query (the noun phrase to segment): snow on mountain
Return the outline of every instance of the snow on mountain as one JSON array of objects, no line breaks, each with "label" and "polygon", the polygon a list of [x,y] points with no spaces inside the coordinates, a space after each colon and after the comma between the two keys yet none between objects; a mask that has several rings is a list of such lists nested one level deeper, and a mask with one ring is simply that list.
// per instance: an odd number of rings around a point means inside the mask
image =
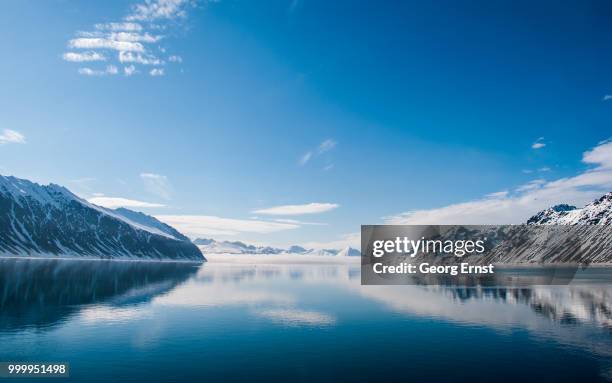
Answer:
[{"label": "snow on mountain", "polygon": [[286,249],[266,246],[259,246],[249,245],[239,241],[219,241],[212,239],[200,238],[193,241],[203,252],[213,254],[295,254],[321,256],[361,256],[360,251],[350,247],[341,250],[333,249],[307,249],[301,246],[293,245]]},{"label": "snow on mountain", "polygon": [[612,192],[610,192],[582,208],[578,208],[568,205],[557,205],[536,214],[527,221],[527,224],[562,225],[612,225]]},{"label": "snow on mountain", "polygon": [[590,263],[607,264],[612,263],[612,229],[608,226],[612,225],[612,191],[601,197],[582,208],[577,208],[568,204],[557,205],[542,211],[533,216],[527,221],[527,225],[509,226],[504,229],[498,243],[484,259],[485,262],[494,260],[501,263],[530,264],[544,263],[548,264],[563,263],[573,263],[586,264]]},{"label": "snow on mountain", "polygon": [[316,256],[335,256],[338,254],[338,250],[332,249],[311,249],[304,253],[304,254]]},{"label": "snow on mountain", "polygon": [[207,253],[218,254],[278,254],[284,252],[284,250],[266,246],[259,246],[249,245],[239,241],[217,241],[213,239],[200,238],[193,241],[200,249]]},{"label": "snow on mountain", "polygon": [[337,254],[338,257],[349,256],[360,256],[361,254],[362,253],[358,250],[349,246],[339,251]]},{"label": "snow on mountain", "polygon": [[190,241],[190,239],[172,227],[160,221],[153,217],[140,212],[133,211],[125,208],[112,209],[113,212],[127,219],[133,223],[135,223],[143,227],[149,231],[158,233],[168,235],[178,240],[185,241]]},{"label": "snow on mountain", "polygon": [[290,246],[287,250],[287,253],[298,254],[306,253],[308,250],[303,247],[296,245],[292,245],[294,246]]},{"label": "snow on mountain", "polygon": [[0,176],[0,255],[9,256],[65,256],[105,258],[201,260],[205,260],[200,250],[179,232],[149,216],[124,209],[112,210],[94,205],[78,197],[62,186],[52,184],[45,186],[27,180],[11,177]]}]

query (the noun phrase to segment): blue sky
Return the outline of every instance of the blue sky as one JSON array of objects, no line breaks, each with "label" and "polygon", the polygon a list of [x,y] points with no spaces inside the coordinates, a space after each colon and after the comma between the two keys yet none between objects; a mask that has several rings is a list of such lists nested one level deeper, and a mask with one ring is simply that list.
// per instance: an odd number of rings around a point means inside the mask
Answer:
[{"label": "blue sky", "polygon": [[501,1],[367,2],[290,0],[265,2],[160,0],[140,1],[7,1],[0,16],[0,37],[5,54],[0,64],[0,172],[4,174],[65,185],[82,197],[110,205],[124,204],[157,216],[191,235],[283,245],[296,243],[322,246],[354,243],[361,224],[384,223],[519,222],[541,208],[560,201],[581,204],[612,187],[612,148],[609,143],[612,94],[611,4],[604,2]]}]

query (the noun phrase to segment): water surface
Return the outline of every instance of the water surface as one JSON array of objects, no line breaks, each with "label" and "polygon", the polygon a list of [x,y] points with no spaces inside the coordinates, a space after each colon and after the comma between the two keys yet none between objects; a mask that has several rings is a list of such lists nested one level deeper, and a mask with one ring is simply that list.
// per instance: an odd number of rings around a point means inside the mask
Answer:
[{"label": "water surface", "polygon": [[0,260],[0,361],[70,361],[72,382],[100,382],[205,381],[212,382],[257,381],[347,382],[356,381],[414,381],[425,382],[478,381],[590,382],[612,380],[612,285],[588,283],[575,285],[510,288],[465,288],[434,286],[360,286],[359,263],[274,262],[254,259],[226,262],[219,258],[205,264],[89,261]]}]

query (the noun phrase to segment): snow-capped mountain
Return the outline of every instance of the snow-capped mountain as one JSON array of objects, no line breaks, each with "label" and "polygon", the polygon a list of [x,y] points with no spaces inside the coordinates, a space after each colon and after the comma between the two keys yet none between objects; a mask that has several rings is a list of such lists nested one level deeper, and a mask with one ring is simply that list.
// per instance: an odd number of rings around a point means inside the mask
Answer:
[{"label": "snow-capped mountain", "polygon": [[337,256],[341,257],[342,256],[360,256],[361,254],[362,253],[358,250],[349,246],[341,250],[337,253]]},{"label": "snow-capped mountain", "polygon": [[538,213],[528,220],[526,224],[562,225],[612,225],[612,192],[610,192],[582,208],[577,208],[574,206],[564,204],[554,206]]},{"label": "snow-capped mountain", "polygon": [[301,246],[293,245],[286,249],[274,247],[249,245],[239,241],[219,241],[212,239],[200,238],[193,241],[203,252],[211,254],[295,254],[321,256],[361,256],[360,251],[351,247],[339,250],[335,249],[307,249]]},{"label": "snow-capped mountain", "polygon": [[62,186],[52,184],[44,186],[30,181],[13,177],[0,176],[0,255],[9,256],[74,256],[78,257],[148,259],[205,260],[200,250],[176,230],[152,217],[125,209],[112,210],[94,205],[78,197]]},{"label": "snow-capped mountain", "polygon": [[302,254],[317,256],[336,256],[338,252],[338,250],[332,249],[310,249],[304,253]]},{"label": "snow-capped mountain", "polygon": [[484,260],[506,263],[544,263],[548,264],[563,263],[575,263],[586,264],[591,263],[608,264],[612,263],[612,229],[608,226],[612,225],[612,191],[581,208],[577,208],[568,204],[557,205],[536,214],[527,221],[527,225],[511,226],[505,228],[499,242]]},{"label": "snow-capped mountain", "polygon": [[198,247],[206,253],[221,254],[275,254],[284,253],[283,249],[266,246],[259,246],[249,245],[239,241],[217,241],[213,239],[200,238],[193,241]]}]

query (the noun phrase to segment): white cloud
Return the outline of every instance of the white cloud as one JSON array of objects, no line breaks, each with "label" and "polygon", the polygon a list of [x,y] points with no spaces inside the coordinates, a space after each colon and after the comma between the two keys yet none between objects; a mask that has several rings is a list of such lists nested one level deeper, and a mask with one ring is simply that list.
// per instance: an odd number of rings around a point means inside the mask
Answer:
[{"label": "white cloud", "polygon": [[137,73],[136,68],[134,65],[130,65],[125,67],[124,68],[124,72],[125,76],[130,76],[136,73]]},{"label": "white cloud", "polygon": [[99,30],[122,31],[130,31],[135,32],[140,31],[144,28],[140,24],[136,23],[128,22],[110,22],[112,23],[99,24],[95,24],[95,28]]},{"label": "white cloud", "polygon": [[327,139],[321,143],[318,148],[318,153],[321,154],[328,151],[333,149],[337,144],[334,140],[330,139]]},{"label": "white cloud", "polygon": [[581,206],[589,202],[607,192],[612,190],[612,142],[606,141],[583,154],[583,163],[595,166],[573,177],[562,178],[554,181],[534,180],[517,188],[513,192],[498,198],[485,197],[471,201],[454,204],[434,209],[410,211],[384,218],[385,223],[390,224],[512,224],[523,223],[532,215],[555,204],[566,203]]},{"label": "white cloud", "polygon": [[152,203],[129,199],[118,197],[94,197],[89,199],[88,198],[88,202],[100,206],[114,209],[115,208],[123,207],[130,208],[150,208],[163,207],[166,205],[156,203]]},{"label": "white cloud", "polygon": [[544,137],[540,137],[530,146],[535,150],[540,149],[546,146],[546,144],[542,142],[544,139]]},{"label": "white cloud", "polygon": [[518,192],[523,192],[536,189],[540,187],[547,182],[543,179],[536,179],[531,181],[530,181],[526,184],[520,186],[515,190]]},{"label": "white cloud", "polygon": [[78,69],[78,73],[82,75],[91,76],[103,76],[108,74],[109,75],[114,75],[118,73],[118,69],[116,66],[112,65],[108,65],[105,70],[95,70],[87,67],[81,68]]},{"label": "white cloud", "polygon": [[152,35],[147,32],[143,33],[125,32],[113,32],[109,34],[109,38],[115,41],[134,42],[138,42],[153,43],[158,41],[163,37],[158,35]]},{"label": "white cloud", "polygon": [[308,151],[310,152],[307,152],[300,158],[299,163],[300,165],[304,165],[310,160],[312,156],[312,152]]},{"label": "white cloud", "polygon": [[[311,159],[331,150],[337,145],[337,142],[332,139],[326,139],[317,146],[316,150],[312,150],[308,151],[301,156],[298,162],[302,166],[309,162]],[[325,170],[329,170],[334,164],[328,164],[325,168]]]},{"label": "white cloud", "polygon": [[90,68],[84,67],[86,68],[79,68],[78,71],[79,74],[89,76],[100,76],[105,74],[105,72],[103,71],[94,70]]},{"label": "white cloud", "polygon": [[4,129],[0,135],[0,144],[14,143],[22,144],[26,143],[25,136],[18,132],[13,130],[8,129]]},{"label": "white cloud", "polygon": [[121,41],[113,40],[105,38],[77,38],[69,41],[68,45],[70,48],[89,49],[111,49],[121,51],[127,51],[144,52],[144,47],[141,43],[137,42]]},{"label": "white cloud", "polygon": [[81,53],[75,52],[68,52],[64,53],[62,57],[65,61],[76,62],[84,62],[101,61],[105,61],[108,59],[104,55],[94,51],[86,51]]},{"label": "white cloud", "polygon": [[129,21],[153,21],[161,19],[173,19],[186,16],[186,6],[190,4],[190,1],[186,0],[146,0],[143,3],[137,4],[132,7],[132,13],[125,19]]},{"label": "white cloud", "polygon": [[311,214],[320,213],[332,210],[337,208],[340,206],[338,204],[330,203],[308,203],[310,204],[294,205],[285,205],[262,209],[255,210],[252,212],[258,214],[273,215],[296,215]]},{"label": "white cloud", "polygon": [[507,191],[500,191],[498,192],[490,193],[486,195],[486,197],[491,198],[503,198],[507,196],[509,192]]},{"label": "white cloud", "polygon": [[193,238],[220,235],[237,235],[241,233],[253,233],[266,234],[281,231],[295,229],[299,227],[299,225],[287,223],[273,222],[261,220],[252,220],[225,218],[213,216],[191,215],[160,215],[155,217],[176,228],[180,231]]},{"label": "white cloud", "polygon": [[144,55],[139,53],[125,52],[119,52],[119,61],[122,63],[136,63],[144,65],[160,65],[164,63],[161,60],[155,56],[151,55]]},{"label": "white cloud", "polygon": [[321,226],[325,226],[329,225],[327,223],[315,222],[306,222],[298,220],[292,219],[274,219],[275,222],[287,223],[299,225],[306,225]]},{"label": "white cloud", "polygon": [[171,186],[166,176],[158,174],[152,173],[141,173],[140,176],[144,184],[147,191],[160,197],[167,200],[170,199],[171,193]]},{"label": "white cloud", "polygon": [[149,73],[152,76],[163,76],[165,73],[163,68],[153,68],[155,69],[151,69]]},{"label": "white cloud", "polygon": [[606,169],[610,169],[612,166],[612,140],[607,140],[601,142],[593,149],[584,153],[583,160],[584,163],[598,165]]},{"label": "white cloud", "polygon": [[[185,17],[188,9],[195,4],[195,0],[145,0],[132,6],[129,14],[124,17],[122,21],[94,24],[94,30],[76,32],[75,38],[68,40],[67,47],[75,51],[65,52],[62,57],[65,61],[80,62],[110,61],[114,64],[126,64],[131,63],[145,65],[150,65],[156,67],[146,72],[153,76],[165,76],[165,70],[161,67],[168,61],[181,64],[182,58],[176,55],[165,57],[166,50],[157,44],[164,36],[155,33],[161,30],[165,30],[176,23],[175,19]],[[113,73],[101,68],[89,67],[78,69],[80,74],[92,76],[100,76]],[[130,76],[140,72],[127,66],[123,74]],[[104,51],[113,50],[118,52],[117,56],[105,56]],[[77,50],[88,50],[83,52]]]}]

